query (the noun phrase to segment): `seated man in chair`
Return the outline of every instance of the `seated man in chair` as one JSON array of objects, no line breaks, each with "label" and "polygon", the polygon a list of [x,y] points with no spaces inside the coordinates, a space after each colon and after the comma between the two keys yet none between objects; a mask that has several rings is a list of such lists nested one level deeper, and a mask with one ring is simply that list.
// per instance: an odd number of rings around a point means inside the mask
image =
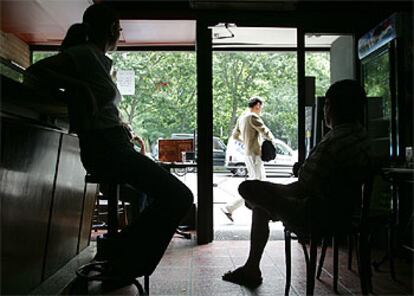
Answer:
[{"label": "seated man in chair", "polygon": [[[370,172],[371,162],[371,153],[370,144],[363,126],[364,107],[366,103],[366,94],[362,87],[354,80],[343,80],[333,84],[327,91],[324,109],[325,124],[332,129],[310,153],[308,158],[299,169],[298,181],[286,185],[254,180],[244,181],[239,187],[239,192],[245,200],[247,206],[253,210],[252,217],[250,251],[247,260],[244,265],[223,275],[223,280],[254,288],[262,283],[260,263],[269,235],[269,228],[268,224],[270,220],[280,220],[291,230],[300,236],[309,232],[309,225],[326,230],[349,222],[357,202],[356,198],[363,182]],[[312,221],[310,221],[309,208],[312,207]]]}]

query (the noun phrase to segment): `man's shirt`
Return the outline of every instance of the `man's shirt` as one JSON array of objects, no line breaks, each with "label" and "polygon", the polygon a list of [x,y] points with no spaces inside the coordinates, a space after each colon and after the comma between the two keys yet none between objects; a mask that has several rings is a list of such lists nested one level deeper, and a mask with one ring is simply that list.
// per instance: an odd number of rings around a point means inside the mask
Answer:
[{"label": "man's shirt", "polygon": [[304,192],[312,199],[324,204],[331,209],[342,209],[344,213],[349,213],[354,207],[358,197],[360,197],[361,185],[366,178],[370,174],[372,154],[370,142],[364,129],[360,124],[343,124],[335,127],[331,130],[311,152],[309,156],[299,170],[299,183]]}]

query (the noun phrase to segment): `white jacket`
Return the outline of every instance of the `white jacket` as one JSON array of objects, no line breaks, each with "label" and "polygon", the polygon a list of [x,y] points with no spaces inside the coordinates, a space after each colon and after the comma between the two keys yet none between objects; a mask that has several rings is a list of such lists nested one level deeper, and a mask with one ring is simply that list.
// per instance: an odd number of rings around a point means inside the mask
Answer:
[{"label": "white jacket", "polygon": [[272,141],[274,140],[274,137],[270,130],[268,129],[259,115],[249,110],[247,110],[239,117],[235,127],[232,134],[233,138],[244,143],[245,147],[245,151],[246,155],[261,155],[261,145],[263,138]]}]

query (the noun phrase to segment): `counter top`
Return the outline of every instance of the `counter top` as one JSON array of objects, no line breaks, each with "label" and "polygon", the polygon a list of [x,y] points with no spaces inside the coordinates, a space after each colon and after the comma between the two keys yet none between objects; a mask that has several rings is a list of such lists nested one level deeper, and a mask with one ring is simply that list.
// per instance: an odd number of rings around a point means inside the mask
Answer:
[{"label": "counter top", "polygon": [[0,106],[1,110],[1,116],[9,116],[24,119],[28,119],[34,121],[38,124],[64,131],[68,131],[68,113],[66,104],[64,102],[52,97],[37,90],[29,88],[21,83],[4,76],[1,76],[1,102]]},{"label": "counter top", "polygon": [[401,173],[414,174],[414,168],[410,168],[396,167],[386,167],[388,168],[383,168],[384,173],[385,172],[396,173]]}]

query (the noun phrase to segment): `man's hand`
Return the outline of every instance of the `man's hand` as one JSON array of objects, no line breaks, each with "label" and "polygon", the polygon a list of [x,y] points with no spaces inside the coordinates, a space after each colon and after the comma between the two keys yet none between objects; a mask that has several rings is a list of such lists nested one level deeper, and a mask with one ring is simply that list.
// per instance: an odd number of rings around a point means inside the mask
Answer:
[{"label": "man's hand", "polygon": [[145,145],[144,144],[144,141],[143,140],[140,136],[136,135],[135,135],[132,140],[139,144],[141,146]]}]

